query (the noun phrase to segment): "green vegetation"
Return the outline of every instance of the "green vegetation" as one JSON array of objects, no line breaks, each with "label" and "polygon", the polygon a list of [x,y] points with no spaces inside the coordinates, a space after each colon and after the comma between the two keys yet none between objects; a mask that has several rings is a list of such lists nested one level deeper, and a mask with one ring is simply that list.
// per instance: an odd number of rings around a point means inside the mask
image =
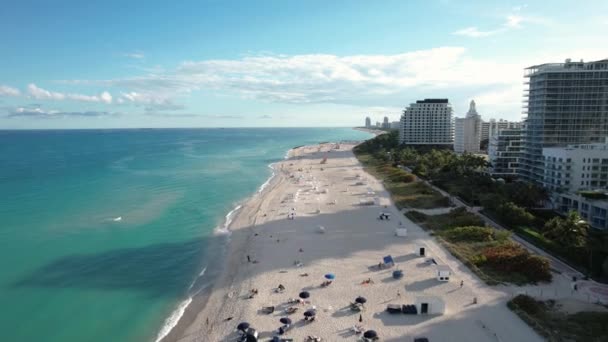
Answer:
[{"label": "green vegetation", "polygon": [[580,195],[583,197],[594,200],[599,200],[608,199],[608,195],[606,193],[594,191],[580,191],[579,194]]},{"label": "green vegetation", "polygon": [[365,144],[372,145],[384,151],[380,146],[389,145],[391,140],[385,139],[390,137],[393,133],[381,135],[360,145],[355,148],[355,153],[360,162],[364,165],[367,171],[378,179],[382,180],[385,187],[390,192],[394,202],[398,208],[412,208],[425,209],[449,206],[449,199],[444,197],[439,193],[427,185],[420,181],[412,174],[393,165],[388,158],[386,152],[374,153],[367,152],[370,147]]},{"label": "green vegetation", "polygon": [[510,232],[497,230],[489,227],[485,227],[483,221],[476,215],[468,212],[462,208],[458,208],[447,214],[430,216],[414,211],[407,212],[406,216],[434,233],[442,244],[454,255],[475,272],[482,280],[491,285],[507,282],[521,285],[526,284],[552,280],[548,262],[545,258],[530,254],[526,249],[510,241]]},{"label": "green vegetation", "polygon": [[533,298],[525,295],[519,295],[508,302],[507,306],[543,337],[548,341],[552,342],[573,341],[593,341],[601,342],[608,341],[608,313],[604,312],[581,312],[574,314],[569,314],[561,312],[557,309],[554,301],[546,301],[548,302],[537,301]]},{"label": "green vegetation", "polygon": [[[358,146],[354,151],[360,159],[377,178],[385,179],[386,188],[393,194],[395,201],[399,207],[426,208],[448,206],[448,201],[421,182],[413,181],[414,176],[396,166],[405,166],[414,174],[431,182],[436,186],[446,191],[471,205],[483,207],[483,213],[521,237],[546,250],[569,264],[599,280],[608,281],[608,234],[590,230],[583,230],[572,224],[572,219],[567,218],[563,219],[555,212],[539,209],[548,198],[548,194],[543,188],[527,183],[498,181],[481,172],[489,165],[483,157],[469,154],[458,155],[444,148],[428,146],[405,147],[398,144],[397,131],[381,135]],[[606,195],[595,192],[584,192],[580,195],[600,199]],[[479,226],[484,224],[465,223],[451,227]],[[422,220],[422,217],[409,217],[415,220]],[[432,218],[426,223],[434,226]],[[416,216],[414,212],[407,216]]]}]

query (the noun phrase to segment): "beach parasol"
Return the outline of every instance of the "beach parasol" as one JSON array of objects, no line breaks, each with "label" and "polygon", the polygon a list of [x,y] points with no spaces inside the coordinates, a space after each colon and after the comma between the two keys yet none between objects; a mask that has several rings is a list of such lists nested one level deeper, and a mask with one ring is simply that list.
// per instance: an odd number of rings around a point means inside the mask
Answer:
[{"label": "beach parasol", "polygon": [[304,314],[305,317],[311,317],[316,315],[316,311],[312,309],[305,311]]},{"label": "beach parasol", "polygon": [[365,332],[363,336],[368,339],[374,339],[378,337],[377,332],[373,330],[369,330]]},{"label": "beach parasol", "polygon": [[365,304],[367,302],[366,298],[360,296],[355,299],[355,302],[361,304]]},{"label": "beach parasol", "polygon": [[250,327],[250,324],[247,322],[243,322],[238,324],[237,329],[242,331],[244,332],[246,330]]},{"label": "beach parasol", "polygon": [[287,317],[284,317],[280,319],[280,323],[288,325],[292,324],[292,320],[291,319]]},{"label": "beach parasol", "polygon": [[329,280],[331,280],[335,279],[335,275],[333,273],[329,273],[324,276],[324,277]]},{"label": "beach parasol", "polygon": [[305,299],[306,299],[310,297],[310,293],[306,291],[304,291],[300,293],[299,296],[300,298]]}]

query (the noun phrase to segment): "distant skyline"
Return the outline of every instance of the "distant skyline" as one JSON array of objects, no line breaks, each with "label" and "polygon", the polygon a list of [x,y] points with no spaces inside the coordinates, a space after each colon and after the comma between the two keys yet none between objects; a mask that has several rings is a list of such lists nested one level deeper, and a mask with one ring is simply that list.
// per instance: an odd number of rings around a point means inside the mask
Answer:
[{"label": "distant skyline", "polygon": [[608,48],[603,43],[608,32],[608,2],[596,0],[579,5],[564,1],[493,2],[489,1],[301,1],[182,1],[171,3],[153,0],[126,2],[111,0],[96,3],[77,1],[25,1],[5,3],[0,14],[0,129],[28,128],[215,127],[326,126],[360,126],[368,115],[374,124],[385,116],[394,122],[409,103],[426,98],[449,98],[456,117],[465,117],[470,99],[475,99],[478,111],[484,120],[494,119],[520,120],[525,67],[540,63],[563,62],[565,58],[592,60],[608,58]]}]

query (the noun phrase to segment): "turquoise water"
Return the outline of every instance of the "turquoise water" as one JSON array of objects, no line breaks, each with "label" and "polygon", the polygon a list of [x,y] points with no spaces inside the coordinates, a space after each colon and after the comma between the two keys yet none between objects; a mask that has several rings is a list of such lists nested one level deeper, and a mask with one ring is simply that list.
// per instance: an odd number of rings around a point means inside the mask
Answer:
[{"label": "turquoise water", "polygon": [[[270,175],[269,163],[282,159],[289,148],[304,144],[347,139],[367,139],[369,134],[348,129],[213,129],[133,130],[33,131],[0,131],[0,324],[3,341],[154,341],[166,319],[188,295],[193,281],[208,264],[219,261],[220,256],[213,252],[221,238],[214,232],[237,202],[254,193]],[[212,271],[202,277],[213,278]]]}]

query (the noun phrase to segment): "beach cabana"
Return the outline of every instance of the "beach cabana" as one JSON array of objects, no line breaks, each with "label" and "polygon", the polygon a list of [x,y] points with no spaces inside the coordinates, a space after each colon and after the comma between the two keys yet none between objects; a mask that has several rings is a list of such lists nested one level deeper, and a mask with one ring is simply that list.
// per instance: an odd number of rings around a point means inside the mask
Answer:
[{"label": "beach cabana", "polygon": [[446,308],[445,302],[442,298],[434,296],[426,296],[424,297],[417,297],[416,300],[415,305],[419,314],[436,315],[444,315]]},{"label": "beach cabana", "polygon": [[446,265],[437,265],[437,280],[446,282],[449,281],[452,271],[450,267]]},{"label": "beach cabana", "polygon": [[390,255],[383,257],[383,262],[385,266],[390,267],[394,266],[394,261],[391,255]]},{"label": "beach cabana", "polygon": [[397,228],[395,231],[395,236],[400,237],[406,237],[407,235],[407,229],[405,228]]}]

